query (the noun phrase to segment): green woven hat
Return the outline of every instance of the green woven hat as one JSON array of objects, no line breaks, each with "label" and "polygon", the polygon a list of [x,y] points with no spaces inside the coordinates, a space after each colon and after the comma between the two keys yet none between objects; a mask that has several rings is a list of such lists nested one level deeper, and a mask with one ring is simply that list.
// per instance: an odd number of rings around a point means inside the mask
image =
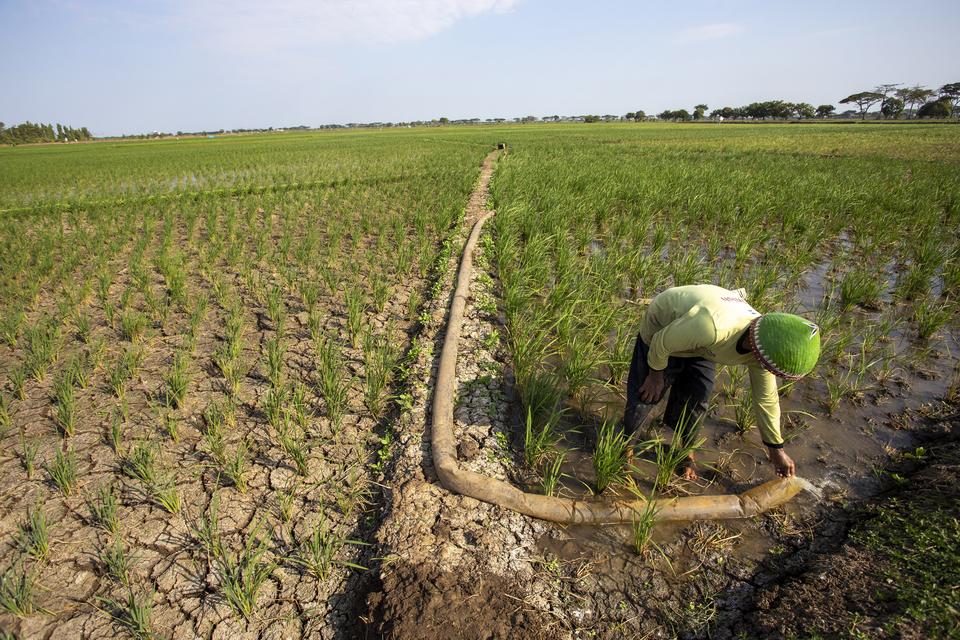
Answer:
[{"label": "green woven hat", "polygon": [[765,369],[778,376],[789,379],[798,379],[809,373],[814,367],[818,359],[820,351],[820,333],[817,325],[796,315],[785,313],[771,313],[765,314],[753,321],[750,328],[754,352]]}]

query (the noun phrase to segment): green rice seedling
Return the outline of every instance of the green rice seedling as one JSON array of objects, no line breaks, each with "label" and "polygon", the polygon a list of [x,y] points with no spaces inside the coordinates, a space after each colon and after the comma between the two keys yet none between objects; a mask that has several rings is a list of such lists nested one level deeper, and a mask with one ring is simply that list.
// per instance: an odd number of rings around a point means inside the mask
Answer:
[{"label": "green rice seedling", "polygon": [[865,269],[855,269],[845,274],[840,283],[840,301],[846,310],[858,305],[868,309],[874,309],[879,308],[880,302],[884,287],[883,282],[877,277],[876,273]]},{"label": "green rice seedling", "polygon": [[171,514],[176,514],[180,513],[182,505],[179,492],[173,481],[169,478],[163,477],[161,481],[150,487],[152,495],[156,503]]},{"label": "green rice seedling", "polygon": [[284,380],[283,373],[283,363],[285,352],[282,338],[278,333],[273,339],[266,342],[266,346],[268,367],[268,378],[273,387],[277,387],[282,386]]},{"label": "green rice seedling", "polygon": [[915,264],[898,277],[896,292],[899,297],[905,300],[914,300],[921,296],[926,295],[929,290],[932,274],[928,268]]},{"label": "green rice seedling", "polygon": [[92,366],[88,358],[84,355],[80,354],[76,354],[68,360],[64,372],[63,377],[65,381],[80,389],[85,389],[89,383]]},{"label": "green rice seedling", "polygon": [[26,474],[27,479],[31,479],[35,470],[35,463],[40,443],[37,439],[26,439],[25,434],[22,430],[20,435],[21,453],[21,463]]},{"label": "green rice seedling", "polygon": [[386,303],[389,298],[390,290],[386,280],[381,278],[375,281],[371,297],[372,297],[373,306],[376,313],[382,313],[386,307]]},{"label": "green rice seedling", "polygon": [[77,330],[77,335],[82,343],[89,343],[91,335],[91,324],[90,317],[84,313],[80,313],[73,319]]},{"label": "green rice seedling", "polygon": [[364,397],[366,405],[373,416],[377,418],[381,417],[384,407],[384,392],[388,387],[392,379],[394,368],[397,362],[398,354],[388,339],[383,336],[375,336],[368,332],[364,337],[365,389]]},{"label": "green rice seedling", "polygon": [[9,432],[13,424],[10,412],[10,402],[6,395],[0,392],[0,439],[4,438]]},{"label": "green rice seedling", "polygon": [[257,609],[258,595],[263,584],[269,579],[276,567],[275,563],[268,561],[266,557],[269,549],[270,537],[265,531],[261,522],[245,538],[243,548],[236,553],[223,547],[220,553],[214,557],[214,569],[219,581],[224,597],[231,607],[246,620],[251,620]]},{"label": "green rice seedling", "polygon": [[115,536],[110,543],[101,543],[98,553],[98,558],[106,576],[129,588],[135,560],[126,545],[120,537]]},{"label": "green rice seedling", "polygon": [[535,469],[546,453],[554,448],[560,440],[560,436],[556,430],[556,426],[561,416],[560,412],[554,413],[544,422],[538,426],[534,423],[532,412],[528,407],[525,426],[524,454],[527,465]]},{"label": "green rice seedling", "polygon": [[58,448],[53,462],[45,465],[46,470],[51,480],[60,491],[66,496],[72,495],[76,489],[77,483],[77,461],[74,449],[70,448],[65,451]]},{"label": "green rice seedling", "polygon": [[174,357],[173,363],[170,369],[165,376],[166,390],[166,398],[169,405],[174,408],[179,408],[183,406],[190,380],[188,369],[187,354],[179,351]]},{"label": "green rice seedling", "polygon": [[27,370],[23,367],[18,367],[11,370],[9,374],[9,380],[13,394],[20,400],[26,399],[25,386],[27,375]]},{"label": "green rice seedling", "polygon": [[555,375],[551,372],[542,372],[538,371],[532,373],[523,379],[517,378],[517,382],[522,407],[532,413],[535,421],[543,422],[556,413],[562,398],[562,390]]},{"label": "green rice seedling", "polygon": [[123,439],[125,426],[125,415],[127,411],[125,399],[121,401],[121,406],[113,409],[111,413],[110,425],[107,437],[108,442],[115,455],[122,456],[123,446]]},{"label": "green rice seedling", "polygon": [[5,310],[3,314],[0,314],[0,337],[12,348],[16,348],[22,325],[25,319],[25,314],[20,310],[13,311],[9,310]]},{"label": "green rice seedling", "polygon": [[615,422],[605,421],[599,430],[597,437],[597,441],[593,456],[593,465],[595,476],[595,484],[596,494],[601,494],[610,484],[623,481],[628,473],[627,460],[629,441],[623,431]]},{"label": "green rice seedling", "polygon": [[318,283],[311,279],[302,279],[299,283],[299,289],[302,301],[304,305],[308,310],[312,310],[316,305],[320,297],[320,288]]},{"label": "green rice seedling", "polygon": [[45,562],[49,556],[51,539],[47,520],[43,508],[39,505],[27,508],[27,519],[19,525],[19,545],[22,550],[33,558],[39,563]]},{"label": "green rice seedling", "polygon": [[128,453],[124,459],[121,466],[123,472],[128,476],[141,482],[147,486],[155,486],[159,479],[157,464],[157,451],[155,446],[141,441],[136,444]]},{"label": "green rice seedling", "polygon": [[275,285],[267,292],[266,301],[267,314],[270,320],[273,324],[277,334],[282,334],[284,321],[286,314],[286,305],[284,299],[284,294],[281,287]]},{"label": "green rice seedling", "polygon": [[551,455],[547,456],[542,471],[541,485],[544,495],[551,496],[555,494],[560,479],[562,475],[562,466],[565,460],[565,454],[560,451],[556,451]]},{"label": "green rice seedling", "polygon": [[219,504],[219,496],[215,494],[212,498],[205,511],[198,518],[197,523],[193,530],[194,535],[200,544],[209,555],[213,557],[219,557],[224,553],[222,539],[219,529],[219,520],[218,516]]},{"label": "green rice seedling", "polygon": [[338,345],[329,339],[325,338],[315,343],[317,355],[316,369],[320,394],[323,397],[328,417],[335,431],[338,430],[347,407],[349,390],[349,382]]},{"label": "green rice seedling", "polygon": [[312,341],[315,343],[319,340],[321,340],[323,335],[323,317],[317,307],[311,307],[308,313],[307,327]]},{"label": "green rice seedling", "polygon": [[321,517],[304,541],[302,541],[298,552],[291,560],[296,564],[304,568],[318,580],[322,581],[327,579],[333,566],[337,565],[362,570],[367,568],[358,564],[338,559],[337,556],[345,545],[359,545],[364,543],[344,538],[328,528],[325,518]]},{"label": "green rice seedling", "polygon": [[291,485],[287,490],[279,492],[278,499],[278,515],[282,523],[287,524],[291,521],[294,509],[296,494],[295,485]]},{"label": "green rice seedling", "polygon": [[286,386],[276,386],[270,388],[264,396],[263,407],[269,423],[274,428],[280,430],[284,425],[284,421],[287,417],[286,405],[289,393]]},{"label": "green rice seedling", "polygon": [[163,429],[174,443],[179,442],[179,421],[172,411],[165,411],[161,417]]},{"label": "green rice seedling", "polygon": [[188,334],[191,339],[195,340],[198,336],[200,328],[207,314],[208,306],[208,299],[206,293],[197,296],[190,311]]},{"label": "green rice seedling", "polygon": [[661,438],[647,444],[653,449],[657,466],[657,473],[654,486],[655,490],[660,491],[665,489],[671,483],[677,470],[681,465],[686,464],[690,456],[696,452],[705,443],[702,438],[695,441],[686,442],[677,434],[685,432],[686,416],[682,416],[675,431],[674,435],[668,446]]},{"label": "green rice seedling", "polygon": [[71,381],[68,376],[62,376],[55,382],[55,394],[54,398],[55,406],[55,419],[58,425],[65,435],[69,437],[74,435],[77,422],[77,405],[76,392]]},{"label": "green rice seedling", "polygon": [[348,333],[354,348],[360,347],[361,334],[363,317],[366,307],[363,291],[359,286],[354,286],[347,289],[344,294],[344,302],[347,312],[347,325]]},{"label": "green rice seedling", "polygon": [[152,621],[153,593],[138,595],[130,588],[125,599],[121,601],[105,598],[100,600],[106,607],[113,620],[129,633],[134,640],[155,640],[158,636],[154,630]]},{"label": "green rice seedling", "polygon": [[248,460],[248,448],[246,442],[242,441],[235,449],[232,455],[225,457],[223,461],[222,470],[224,474],[241,494],[245,493],[247,488]]},{"label": "green rice seedling", "polygon": [[136,343],[145,334],[148,324],[147,318],[141,313],[137,311],[124,311],[120,317],[120,333],[122,338],[132,343]]},{"label": "green rice seedling", "polygon": [[297,382],[292,386],[290,394],[290,411],[295,423],[303,430],[307,430],[311,416],[311,409],[307,397],[307,388],[301,383]]},{"label": "green rice seedling", "polygon": [[946,304],[933,301],[928,296],[913,305],[913,319],[917,327],[917,334],[920,339],[926,340],[934,336],[952,317],[950,307]]},{"label": "green rice seedling", "polygon": [[653,529],[656,523],[659,510],[657,503],[652,495],[645,501],[644,509],[633,514],[630,524],[632,549],[633,548],[635,555],[642,556],[646,554],[652,541],[652,535]]},{"label": "green rice seedling", "polygon": [[115,486],[111,483],[99,485],[96,498],[88,501],[88,506],[91,515],[91,519],[95,524],[109,533],[113,534],[117,534],[119,530],[119,505]]},{"label": "green rice seedling", "polygon": [[26,366],[29,373],[38,383],[44,379],[48,366],[57,359],[60,347],[60,329],[54,320],[48,319],[26,329],[27,344]]},{"label": "green rice seedling", "polygon": [[279,438],[282,449],[290,458],[298,475],[302,476],[306,476],[308,471],[308,466],[309,448],[307,443],[287,430],[279,434]]},{"label": "green rice seedling", "polygon": [[0,574],[0,609],[17,617],[22,618],[32,614],[36,611],[34,600],[36,581],[34,573],[26,569],[21,561],[6,569]]}]

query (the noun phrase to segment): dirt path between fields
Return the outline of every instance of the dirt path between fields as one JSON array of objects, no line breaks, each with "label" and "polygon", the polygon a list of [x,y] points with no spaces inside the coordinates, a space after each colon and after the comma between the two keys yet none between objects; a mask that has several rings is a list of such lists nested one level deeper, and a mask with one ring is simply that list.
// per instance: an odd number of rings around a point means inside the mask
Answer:
[{"label": "dirt path between fields", "polygon": [[[543,532],[543,525],[515,513],[447,492],[439,483],[432,464],[429,438],[430,406],[436,375],[436,357],[442,344],[457,262],[469,228],[486,210],[489,184],[501,152],[495,151],[486,157],[476,186],[465,209],[463,222],[453,241],[454,246],[441,294],[434,299],[421,339],[423,349],[413,376],[424,383],[412,390],[413,407],[398,427],[395,465],[384,519],[377,535],[382,561],[378,586],[369,597],[369,638],[502,638],[520,634],[536,639],[551,627],[543,607],[531,606],[538,586],[532,558],[536,553],[536,537]],[[482,332],[475,316],[465,324],[461,349],[472,355],[458,372],[458,378],[475,380],[458,391],[458,425],[468,431],[460,450],[461,458],[487,464],[485,471],[503,478],[504,468],[496,456],[481,457],[480,450],[505,452],[503,434],[508,433],[508,382],[504,377],[505,353]],[[481,287],[472,291],[472,299],[494,293]]]}]

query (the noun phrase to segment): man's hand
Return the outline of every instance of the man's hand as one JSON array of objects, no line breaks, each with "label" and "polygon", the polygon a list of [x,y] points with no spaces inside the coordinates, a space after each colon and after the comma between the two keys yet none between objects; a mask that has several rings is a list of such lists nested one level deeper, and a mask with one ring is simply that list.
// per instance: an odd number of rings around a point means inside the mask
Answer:
[{"label": "man's hand", "polygon": [[785,478],[795,476],[795,464],[792,459],[788,456],[782,448],[768,448],[768,457],[775,467],[778,476]]},{"label": "man's hand", "polygon": [[640,400],[647,404],[653,404],[659,401],[663,394],[666,386],[663,371],[649,370],[644,382],[640,389]]}]

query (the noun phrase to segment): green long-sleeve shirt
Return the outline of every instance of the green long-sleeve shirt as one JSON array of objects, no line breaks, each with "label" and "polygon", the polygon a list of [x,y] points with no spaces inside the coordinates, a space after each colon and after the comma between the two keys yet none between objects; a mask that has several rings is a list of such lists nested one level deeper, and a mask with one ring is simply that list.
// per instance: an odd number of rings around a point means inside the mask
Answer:
[{"label": "green long-sleeve shirt", "polygon": [[660,370],[666,368],[668,356],[687,357],[700,357],[723,365],[747,365],[757,421],[764,444],[779,445],[784,442],[780,430],[780,409],[776,378],[773,374],[764,369],[753,354],[737,352],[737,343],[752,321],[761,314],[745,301],[743,289],[732,291],[713,285],[691,285],[667,289],[652,300],[643,319],[640,332],[642,338],[648,346],[648,364],[651,369]]}]

